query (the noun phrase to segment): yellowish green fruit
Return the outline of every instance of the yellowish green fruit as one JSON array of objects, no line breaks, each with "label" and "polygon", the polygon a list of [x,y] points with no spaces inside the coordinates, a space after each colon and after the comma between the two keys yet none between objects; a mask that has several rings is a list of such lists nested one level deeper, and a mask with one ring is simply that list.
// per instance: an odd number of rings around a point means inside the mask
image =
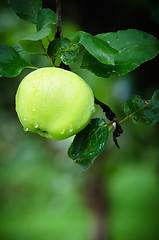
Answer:
[{"label": "yellowish green fruit", "polygon": [[21,82],[17,91],[16,98],[16,110],[21,123],[24,127],[25,131],[29,131],[34,132],[51,139],[57,140],[61,140],[69,137],[79,132],[86,127],[90,120],[94,106],[94,97],[91,88],[76,74],[66,70],[59,68],[51,67],[47,67],[36,70],[27,75]]}]

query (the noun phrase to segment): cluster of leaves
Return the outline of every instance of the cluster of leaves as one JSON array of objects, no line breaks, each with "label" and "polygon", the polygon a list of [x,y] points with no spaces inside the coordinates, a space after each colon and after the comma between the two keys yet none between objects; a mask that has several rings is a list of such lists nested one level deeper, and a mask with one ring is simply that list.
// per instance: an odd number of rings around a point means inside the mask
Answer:
[{"label": "cluster of leaves", "polygon": [[[53,25],[57,25],[57,16],[53,11],[47,8],[42,8],[42,0],[9,0],[9,5],[18,16],[27,21],[36,25],[37,31],[24,39],[20,40],[19,45],[13,47],[3,44],[0,45],[0,75],[6,77],[14,77],[20,74],[24,68],[37,68],[27,61],[23,56],[26,54],[46,55],[49,61],[48,64],[52,66],[60,66],[61,62],[73,69],[73,64],[78,63],[80,68],[86,69],[100,77],[108,77],[114,75],[120,76],[124,75],[138,67],[144,62],[150,60],[159,54],[159,41],[153,36],[147,33],[135,29],[121,30],[117,32],[105,33],[99,34],[95,36],[85,32],[79,31],[67,37],[54,38],[53,34]],[[109,131],[109,127],[114,123],[110,121],[107,125],[105,120],[97,118],[92,120],[88,126],[84,130],[77,134],[68,152],[69,157],[84,168],[88,168],[92,164],[94,160],[103,150],[106,144]],[[159,121],[159,93],[157,90],[150,101],[144,101],[138,95],[129,100],[125,105],[125,112],[128,116],[126,118],[131,117],[134,122],[142,122],[149,125],[153,125]],[[117,125],[113,125],[115,129]],[[118,124],[117,120],[115,123]]]},{"label": "cluster of leaves", "polygon": [[[76,163],[81,165],[85,169],[91,166],[95,159],[104,149],[107,142],[108,135],[110,131],[110,122],[106,124],[105,119],[95,118],[97,119],[92,119],[90,123],[84,130],[77,134],[75,138],[68,151],[69,157],[73,159]],[[127,116],[120,122],[120,124],[130,118],[131,118],[134,123],[142,123],[146,125],[153,126],[159,121],[159,90],[156,90],[152,96],[151,100],[144,100],[138,95],[134,96],[124,104],[124,111]]]},{"label": "cluster of leaves", "polygon": [[61,61],[66,65],[70,65],[76,62],[80,59],[79,64],[79,68],[87,69],[100,77],[108,77],[112,75],[116,75],[119,76],[124,75],[133,70],[144,62],[150,60],[159,54],[159,41],[154,36],[138,30],[132,29],[117,31],[119,32],[104,33],[93,36],[91,34],[81,31],[79,31],[69,36],[54,39],[53,32],[53,25],[57,25],[57,17],[53,10],[46,8],[42,8],[42,0],[9,0],[9,5],[19,17],[36,25],[37,31],[24,39],[20,40],[19,45],[12,47],[2,44],[0,46],[0,61],[1,65],[0,70],[0,75],[7,77],[14,77],[20,74],[20,73],[24,68],[33,67],[28,61],[23,58],[24,52],[28,54],[45,55],[48,57],[50,65],[58,66]]}]

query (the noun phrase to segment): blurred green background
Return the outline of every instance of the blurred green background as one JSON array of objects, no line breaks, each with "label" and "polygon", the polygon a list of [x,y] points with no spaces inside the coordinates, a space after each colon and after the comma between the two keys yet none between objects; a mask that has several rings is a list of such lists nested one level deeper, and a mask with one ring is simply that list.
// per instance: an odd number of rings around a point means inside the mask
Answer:
[{"label": "blurred green background", "polygon": [[[0,78],[0,196],[0,239],[5,240],[64,240],[159,240],[159,143],[158,139],[159,131],[159,125],[152,127],[141,125],[134,125],[130,120],[123,125],[124,132],[119,140],[120,150],[115,147],[110,136],[105,150],[96,160],[93,166],[89,170],[84,171],[70,159],[67,156],[67,150],[73,139],[73,137],[63,141],[51,141],[35,134],[24,132],[15,112],[15,94],[21,80],[29,71],[25,70],[16,78]],[[63,27],[63,32],[65,36],[80,29],[93,34],[121,29],[136,28],[150,33],[159,38],[158,28],[159,20],[159,2],[146,0],[138,1],[113,0],[106,5],[105,1],[99,4],[88,1],[69,1],[62,1]],[[144,98],[150,98],[154,90],[158,88],[158,58],[144,64],[140,68],[129,74],[120,78],[114,78],[105,79],[96,77],[87,71],[83,70],[77,72],[92,88],[96,97],[111,107],[120,119],[124,118],[123,103],[134,94],[139,94]],[[35,26],[20,19],[8,8],[7,2],[2,0],[0,4],[0,38],[1,42],[12,46],[17,45],[19,40],[35,31]],[[49,65],[45,57],[28,56],[29,61],[40,67]],[[44,6],[55,10],[55,1],[44,1]],[[105,117],[97,105],[94,117]]]}]

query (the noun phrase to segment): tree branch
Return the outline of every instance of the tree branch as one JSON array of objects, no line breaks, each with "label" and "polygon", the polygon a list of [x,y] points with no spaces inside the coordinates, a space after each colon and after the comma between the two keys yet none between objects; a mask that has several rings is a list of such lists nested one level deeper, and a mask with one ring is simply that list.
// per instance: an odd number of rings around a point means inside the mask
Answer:
[{"label": "tree branch", "polygon": [[112,121],[112,125],[114,126],[113,139],[114,142],[117,147],[120,148],[118,144],[117,138],[123,133],[123,130],[119,123],[115,114],[110,108],[110,107],[100,101],[96,98],[94,98],[95,105],[96,104],[97,104],[104,110],[102,111],[106,113],[105,114],[108,119],[108,120]]},{"label": "tree branch", "polygon": [[91,174],[87,180],[87,182],[85,185],[84,194],[87,206],[91,209],[94,214],[95,218],[95,225],[92,232],[93,232],[92,235],[91,239],[96,240],[106,240],[108,236],[107,237],[107,233],[108,235],[106,227],[107,221],[108,201],[107,197],[104,192],[105,186],[102,184],[106,182],[105,181],[103,178],[101,170],[103,165],[100,164],[102,163],[100,160],[98,168],[99,169],[95,172],[91,172]]},{"label": "tree branch", "polygon": [[[60,38],[64,37],[63,36],[62,31],[61,14],[61,2],[60,0],[56,0],[56,7],[57,23],[57,30],[55,34],[55,39]],[[61,61],[60,68],[71,71],[70,67],[62,62]]]},{"label": "tree branch", "polygon": [[56,0],[56,8],[57,22],[57,32],[55,34],[55,39],[58,38],[62,38],[63,36],[62,31],[61,16],[61,4],[60,0]]}]

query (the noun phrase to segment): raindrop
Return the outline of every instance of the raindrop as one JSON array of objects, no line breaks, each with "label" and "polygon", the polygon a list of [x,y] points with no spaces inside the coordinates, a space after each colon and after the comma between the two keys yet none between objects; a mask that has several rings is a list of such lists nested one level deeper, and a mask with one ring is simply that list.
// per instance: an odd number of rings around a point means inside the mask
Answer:
[{"label": "raindrop", "polygon": [[30,130],[28,128],[24,128],[24,131],[28,132]]},{"label": "raindrop", "polygon": [[65,130],[63,129],[61,132],[61,134],[64,134]]},{"label": "raindrop", "polygon": [[114,73],[117,71],[113,70],[111,71]]},{"label": "raindrop", "polygon": [[27,121],[26,117],[25,119],[24,117],[24,121]]},{"label": "raindrop", "polygon": [[95,107],[92,107],[92,113],[95,113],[96,111]]},{"label": "raindrop", "polygon": [[34,112],[35,112],[35,109],[31,110]]},{"label": "raindrop", "polygon": [[108,43],[110,43],[109,39],[107,42]]},{"label": "raindrop", "polygon": [[73,128],[72,123],[69,128],[69,132],[72,132],[73,130]]},{"label": "raindrop", "polygon": [[112,124],[115,129],[116,127],[116,122],[112,122],[114,123]]},{"label": "raindrop", "polygon": [[38,128],[38,124],[37,125],[36,123],[35,128]]}]

